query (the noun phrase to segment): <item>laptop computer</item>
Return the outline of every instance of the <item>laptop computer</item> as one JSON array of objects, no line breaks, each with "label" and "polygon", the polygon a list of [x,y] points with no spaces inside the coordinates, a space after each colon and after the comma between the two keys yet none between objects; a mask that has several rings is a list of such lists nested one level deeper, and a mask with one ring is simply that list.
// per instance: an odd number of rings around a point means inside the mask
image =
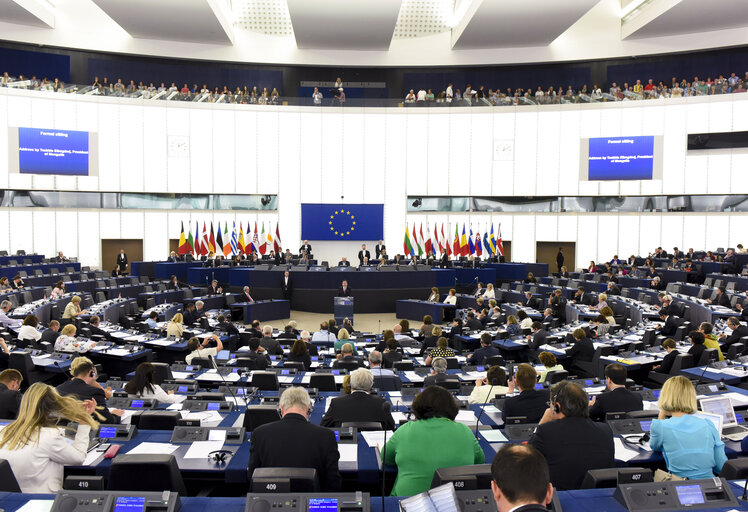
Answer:
[{"label": "laptop computer", "polygon": [[706,413],[719,415],[722,421],[722,425],[721,436],[732,441],[741,441],[744,437],[748,436],[748,429],[738,424],[736,415],[730,399],[730,397],[719,397],[700,400],[701,410]]}]

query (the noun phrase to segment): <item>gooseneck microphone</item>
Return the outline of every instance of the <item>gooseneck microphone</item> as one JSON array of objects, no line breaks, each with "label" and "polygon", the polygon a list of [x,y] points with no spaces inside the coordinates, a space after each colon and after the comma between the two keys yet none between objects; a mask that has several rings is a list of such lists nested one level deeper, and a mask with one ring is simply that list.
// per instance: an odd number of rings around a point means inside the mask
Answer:
[{"label": "gooseneck microphone", "polygon": [[486,397],[485,401],[481,407],[476,423],[475,432],[476,440],[478,437],[478,433],[480,420],[484,412],[484,409],[487,404],[490,397],[491,397],[491,393],[494,386],[493,382],[490,386],[489,392]]}]

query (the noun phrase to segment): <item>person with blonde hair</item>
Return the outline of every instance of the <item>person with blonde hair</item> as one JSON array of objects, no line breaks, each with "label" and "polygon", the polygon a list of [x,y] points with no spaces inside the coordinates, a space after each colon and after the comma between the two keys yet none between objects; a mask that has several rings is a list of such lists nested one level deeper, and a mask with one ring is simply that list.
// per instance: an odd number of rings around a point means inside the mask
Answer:
[{"label": "person with blonde hair", "polygon": [[650,428],[650,446],[652,450],[662,452],[667,465],[668,473],[658,469],[655,475],[655,481],[690,479],[709,479],[720,472],[727,459],[723,443],[720,438],[720,433],[711,421],[693,415],[697,410],[696,390],[690,380],[682,376],[675,376],[668,379],[662,388],[658,402],[660,411],[657,419],[652,421]]},{"label": "person with blonde hair", "polygon": [[60,332],[60,336],[56,340],[54,345],[55,351],[64,352],[86,352],[93,347],[96,346],[96,342],[89,340],[80,340],[75,337],[77,330],[76,326],[73,324],[69,324],[64,326]]},{"label": "person with blonde hair", "polygon": [[71,320],[74,319],[80,315],[87,313],[87,310],[83,310],[80,305],[81,301],[81,297],[77,295],[72,297],[71,301],[67,305],[64,310],[62,318]]},{"label": "person with blonde hair", "polygon": [[94,418],[103,423],[112,424],[116,424],[120,423],[120,417],[124,414],[123,410],[117,409],[109,410],[106,405],[106,400],[112,396],[112,391],[110,387],[104,389],[97,380],[98,374],[96,367],[90,359],[84,356],[79,356],[72,360],[70,367],[71,379],[61,384],[56,388],[59,393],[64,396],[71,395],[83,400],[93,399],[96,403],[97,408],[94,414]]},{"label": "person with blonde hair", "polygon": [[[55,389],[45,383],[34,383],[29,388],[21,401],[18,418],[4,428],[0,437],[0,458],[8,461],[23,493],[54,493],[62,489],[63,469],[65,465],[82,465],[86,456],[91,428],[96,428],[97,424],[91,416],[96,408],[96,402],[92,400],[80,401],[72,397],[61,396]],[[61,419],[79,424],[72,444],[66,440],[59,426]]]},{"label": "person with blonde hair", "polygon": [[170,320],[167,325],[167,336],[174,336],[178,338],[182,337],[184,331],[183,322],[183,315],[180,313],[176,313]]},{"label": "person with blonde hair", "polygon": [[340,328],[337,335],[338,339],[333,346],[336,352],[340,352],[344,344],[351,344],[353,348],[353,354],[358,356],[358,353],[354,343],[351,343],[350,338],[350,334],[348,330],[344,328]]},{"label": "person with blonde hair", "polygon": [[590,309],[595,309],[599,311],[601,311],[603,308],[608,307],[607,300],[607,294],[601,292],[598,296],[598,304],[596,305],[591,306]]}]

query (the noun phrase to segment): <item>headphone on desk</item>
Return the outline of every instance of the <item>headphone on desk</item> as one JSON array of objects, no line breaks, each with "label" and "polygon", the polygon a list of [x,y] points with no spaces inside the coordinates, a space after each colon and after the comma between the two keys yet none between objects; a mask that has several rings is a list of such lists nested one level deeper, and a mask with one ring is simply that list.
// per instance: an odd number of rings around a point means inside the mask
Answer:
[{"label": "headphone on desk", "polygon": [[218,450],[208,453],[208,459],[216,463],[216,464],[225,463],[229,457],[233,456],[233,452],[228,450]]}]

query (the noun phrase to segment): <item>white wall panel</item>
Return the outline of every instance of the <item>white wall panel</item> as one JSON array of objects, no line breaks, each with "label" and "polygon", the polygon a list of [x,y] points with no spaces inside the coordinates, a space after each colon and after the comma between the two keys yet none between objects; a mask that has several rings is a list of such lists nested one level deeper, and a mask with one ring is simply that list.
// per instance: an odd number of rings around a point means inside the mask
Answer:
[{"label": "white wall panel", "polygon": [[[300,116],[300,136],[299,140],[301,164],[301,168],[298,180],[299,188],[301,192],[301,202],[321,202],[323,195],[322,162],[323,143],[327,149],[328,139],[323,128],[323,113],[315,112]],[[283,186],[284,192],[289,187]],[[282,196],[279,201],[284,201]]]},{"label": "white wall panel", "polygon": [[695,214],[689,214],[684,216],[684,229],[683,250],[687,251],[690,247],[696,250],[707,248],[706,241],[706,216]]},{"label": "white wall panel", "polygon": [[620,215],[618,218],[618,254],[620,258],[627,258],[631,255],[639,255],[639,216],[630,214],[628,215]]},{"label": "white wall panel", "polygon": [[710,194],[729,194],[733,190],[731,186],[731,160],[730,151],[708,151],[706,172],[708,179],[706,192]]},{"label": "white wall panel", "polygon": [[[490,189],[491,185],[491,174],[493,155],[492,116],[487,113],[479,115],[474,115],[473,118],[471,134],[470,177],[471,184],[470,193],[473,195],[485,195],[486,191]],[[430,177],[426,181],[430,181]]]},{"label": "white wall panel", "polygon": [[[387,188],[387,202],[384,212],[384,228],[385,244],[388,245],[393,240],[396,246],[401,246],[404,234],[406,213],[406,195],[405,146],[401,143],[405,137],[405,127],[400,118],[401,114],[386,116],[384,133],[385,141],[385,167],[382,178]],[[399,253],[403,249],[398,249]]]},{"label": "white wall panel", "polygon": [[121,171],[120,190],[133,191],[144,191],[144,146],[143,142],[144,130],[144,119],[141,107],[130,107],[120,109],[120,141],[122,150],[120,152],[120,167]]},{"label": "white wall panel", "polygon": [[[429,146],[428,133],[428,115],[420,112],[410,112],[401,117],[400,121],[405,123],[405,138],[401,142],[405,148],[406,168],[406,183],[408,192],[416,195],[426,194],[428,178],[427,167]],[[469,147],[464,149],[469,153]]]},{"label": "white wall panel", "polygon": [[178,239],[180,234],[179,228],[169,231],[169,212],[151,211],[147,214],[144,225],[143,242],[143,255],[144,261],[162,261],[166,259],[169,253],[169,240],[172,238]]},{"label": "white wall panel", "polygon": [[10,254],[14,253],[18,248],[13,247],[10,242],[10,235],[11,231],[10,226],[10,213],[8,209],[0,209],[0,250],[6,250]]},{"label": "white wall panel", "polygon": [[536,249],[534,237],[532,235],[535,231],[535,216],[531,215],[518,215],[513,217],[514,225],[513,230],[519,235],[512,239],[512,261],[523,262],[531,262],[535,261]]},{"label": "white wall panel", "polygon": [[597,216],[591,215],[578,215],[577,249],[577,267],[586,268],[590,260],[597,262],[598,258],[597,252],[598,252],[597,236],[598,232],[598,220]]},{"label": "white wall panel", "polygon": [[614,254],[619,254],[618,245],[618,220],[617,216],[607,214],[598,216],[597,241],[597,253],[595,261],[609,261]]},{"label": "white wall panel", "polygon": [[[258,189],[258,182],[257,125],[257,114],[253,111],[235,111],[235,131],[234,135],[235,145],[235,169],[236,175],[235,180],[237,192],[247,194],[257,193]],[[302,134],[302,140],[305,138],[306,134]]]},{"label": "white wall panel", "polygon": [[537,133],[538,127],[538,119],[536,114],[531,112],[523,112],[516,115],[516,135],[514,153],[514,190],[513,195],[535,195],[537,178],[537,172],[536,163],[538,147]]},{"label": "white wall panel", "polygon": [[448,187],[451,196],[465,196],[469,195],[470,185],[470,164],[469,159],[470,153],[471,121],[471,117],[464,113],[452,113],[450,117],[449,173]]},{"label": "white wall panel", "polygon": [[559,149],[559,194],[564,195],[577,195],[579,191],[580,147],[579,137],[572,135],[579,133],[581,121],[581,116],[580,111],[574,110],[564,110],[561,114],[559,139],[560,137],[561,142]]},{"label": "white wall panel", "polygon": [[[32,211],[29,209],[14,209],[9,212],[9,224],[10,228],[9,253],[14,253],[19,249],[24,249],[32,247],[34,237],[33,228],[33,222]],[[77,233],[72,233],[73,238],[77,237]]]},{"label": "white wall panel", "polygon": [[729,217],[722,215],[708,215],[706,222],[706,248],[713,249],[719,247],[726,247],[729,234],[730,226]]},{"label": "white wall panel", "polygon": [[116,191],[120,190],[120,155],[121,147],[119,114],[120,110],[116,105],[110,104],[102,104],[99,108],[98,128],[99,150],[99,187],[101,191]]},{"label": "white wall panel", "polygon": [[81,255],[79,242],[79,238],[89,236],[85,230],[80,231],[80,225],[78,221],[78,212],[75,210],[58,210],[56,213],[56,251],[63,251],[66,256],[71,257]]},{"label": "white wall panel", "polygon": [[169,190],[168,186],[167,131],[167,108],[144,108],[143,113],[143,128],[142,132],[143,146],[144,191]]},{"label": "white wall panel", "polygon": [[538,114],[539,121],[538,128],[537,170],[538,180],[536,190],[537,195],[558,195],[560,162],[559,154],[561,146],[561,123],[562,113],[552,112]]},{"label": "white wall panel", "polygon": [[[190,171],[189,175],[190,193],[209,193],[213,191],[214,172],[213,165],[212,128],[211,124],[212,118],[211,112],[207,110],[195,110],[190,112],[189,124],[190,130]],[[273,168],[277,168],[277,161],[273,161]]]},{"label": "white wall panel", "polygon": [[[56,219],[55,212],[49,209],[33,209],[33,246],[26,250],[33,250],[36,254],[54,255],[56,251],[55,238],[49,235],[56,231]],[[98,230],[89,233],[91,239],[98,240]]]},{"label": "white wall panel", "polygon": [[[366,200],[373,203],[384,203],[386,194],[389,187],[383,178],[386,164],[385,154],[386,150],[381,138],[375,135],[382,134],[385,129],[386,123],[385,114],[370,114],[364,116],[365,125],[364,130],[364,154],[365,158],[364,165],[364,175],[363,188]],[[438,181],[446,183],[446,164],[445,167],[445,175]]]},{"label": "white wall panel", "polygon": [[683,250],[684,242],[684,217],[681,215],[672,214],[668,215],[661,215],[662,225],[661,245],[670,253],[673,247],[677,247],[681,250]]},{"label": "white wall panel", "polygon": [[558,220],[560,217],[556,215],[537,215],[535,225],[535,237],[537,241],[557,241],[561,240],[558,235]]},{"label": "white wall panel", "polygon": [[[78,225],[82,232],[82,236],[78,238],[78,247],[76,252],[65,252],[69,256],[77,256],[80,263],[84,266],[90,266],[93,268],[101,268],[111,271],[117,263],[112,261],[101,262],[101,248],[100,237],[106,233],[106,226],[103,230],[100,223],[101,219],[99,212],[94,210],[80,210],[77,215]],[[44,253],[54,255],[54,251]]]},{"label": "white wall panel", "polygon": [[639,233],[639,255],[647,255],[655,250],[657,246],[661,246],[662,232],[661,215],[657,214],[650,214],[648,215],[643,215],[639,217],[640,222]]},{"label": "white wall panel", "polygon": [[[303,189],[299,187],[299,176],[304,173],[300,144],[289,144],[284,146],[279,156],[280,160],[279,178],[281,183],[279,200],[280,204],[278,214],[274,221],[273,233],[275,236],[275,225],[277,221],[281,229],[281,244],[285,247],[292,247],[293,253],[302,244],[298,243],[300,236],[300,217],[297,205],[305,199],[305,194]],[[286,135],[300,134],[301,128],[300,116],[296,115],[287,115],[280,118],[280,131]]]},{"label": "white wall panel", "polygon": [[[343,138],[341,142],[343,147],[343,159],[342,170],[343,188],[346,202],[359,203],[364,202],[365,198],[364,185],[364,170],[365,166],[364,143],[364,114],[353,114],[343,116]],[[290,116],[284,114],[283,118]]]},{"label": "white wall panel", "polygon": [[[428,195],[450,195],[448,184],[449,176],[450,132],[450,117],[449,113],[438,112],[440,113],[429,114],[429,121],[427,126],[428,134],[428,145],[427,157],[428,178],[426,184]],[[484,175],[485,180],[490,180],[490,166]]]},{"label": "white wall panel", "polygon": [[144,227],[145,217],[145,213],[141,211],[123,211],[120,213],[121,227],[121,234],[120,238],[131,239],[143,239],[145,230]]},{"label": "white wall panel", "polygon": [[321,126],[322,134],[321,171],[324,178],[320,180],[320,189],[322,192],[321,200],[328,202],[340,202],[340,195],[344,195],[343,186],[343,146],[339,141],[343,141],[342,114],[322,115],[322,121]]},{"label": "white wall panel", "polygon": [[[5,188],[8,186],[8,169],[9,157],[8,153],[9,151],[8,144],[2,141],[8,141],[8,135],[9,127],[7,123],[1,121],[8,119],[8,111],[7,107],[8,103],[8,98],[4,96],[0,96],[0,187]],[[0,243],[2,243],[2,238],[0,238]]]},{"label": "white wall panel", "polygon": [[236,189],[235,174],[235,113],[232,111],[222,111],[217,109],[213,111],[212,128],[212,145],[213,149],[212,154],[213,161],[212,166],[214,178],[213,185],[213,192],[218,193],[234,193]]}]

